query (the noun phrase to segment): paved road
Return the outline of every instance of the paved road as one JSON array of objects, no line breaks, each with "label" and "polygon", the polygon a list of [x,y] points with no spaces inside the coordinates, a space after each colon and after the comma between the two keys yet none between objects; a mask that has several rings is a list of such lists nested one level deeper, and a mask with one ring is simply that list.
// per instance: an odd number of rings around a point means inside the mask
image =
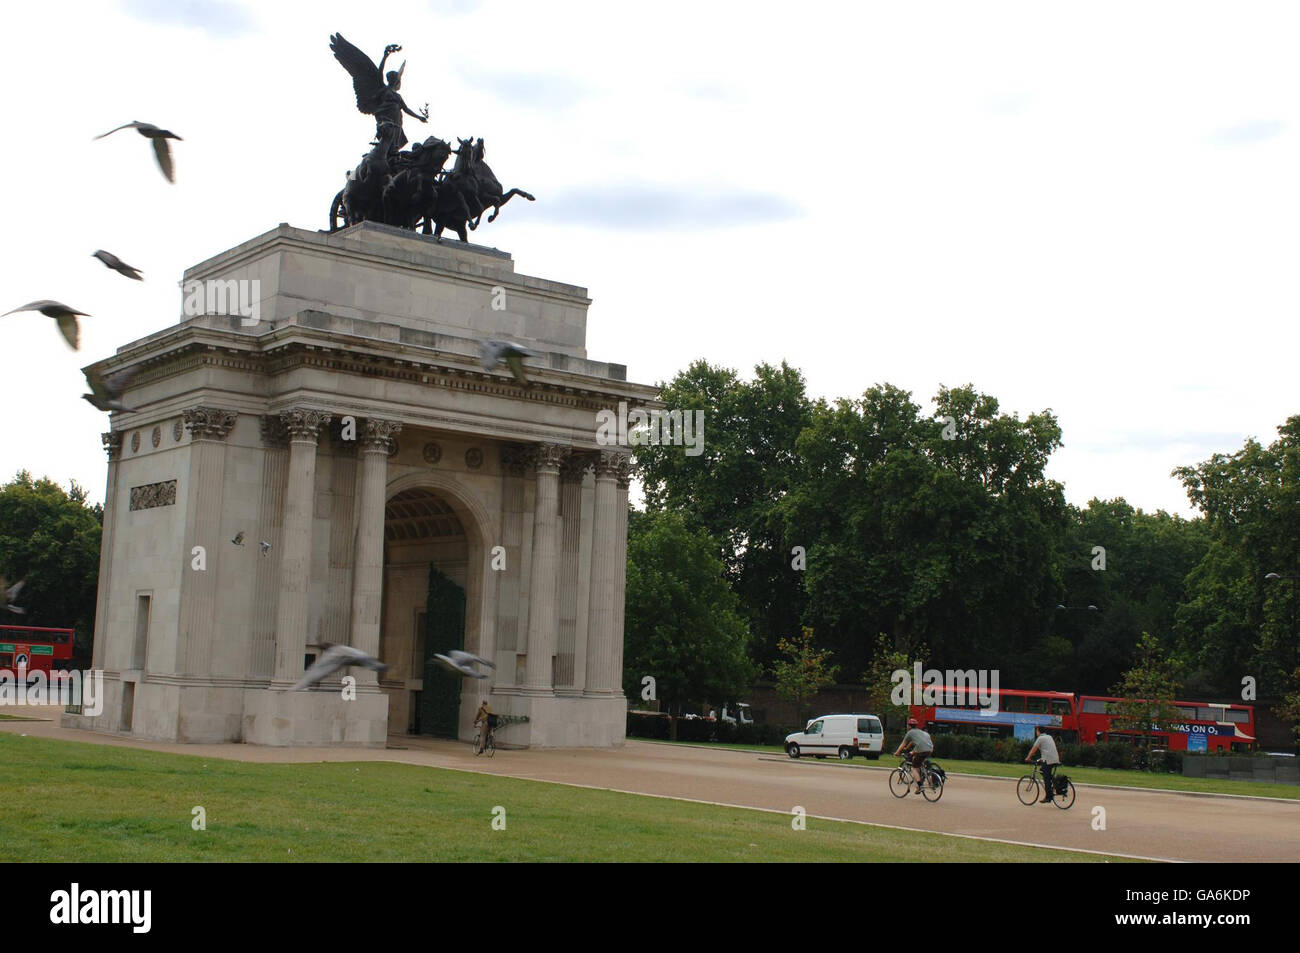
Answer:
[{"label": "paved road", "polygon": [[[212,757],[262,762],[297,762],[387,760],[788,812],[801,805],[811,818],[827,817],[922,830],[1159,859],[1195,861],[1300,861],[1300,802],[1205,797],[1081,786],[1074,808],[1065,812],[1048,805],[1022,806],[1015,796],[1014,781],[952,775],[941,802],[931,804],[914,795],[899,801],[887,791],[887,759],[869,768],[860,759],[851,766],[806,759],[797,762],[777,756],[630,741],[622,750],[502,750],[492,759],[474,757],[467,745],[416,737],[393,737],[388,750],[333,748],[272,748],[244,745],[189,745],[143,742],[58,727],[55,722],[0,722],[2,731]],[[1093,830],[1093,808],[1105,808],[1105,830]]]}]

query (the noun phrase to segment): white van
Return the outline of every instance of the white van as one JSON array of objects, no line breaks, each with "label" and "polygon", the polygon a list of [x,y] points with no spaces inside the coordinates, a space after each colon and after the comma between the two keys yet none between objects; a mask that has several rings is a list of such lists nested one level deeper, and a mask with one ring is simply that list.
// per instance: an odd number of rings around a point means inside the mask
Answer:
[{"label": "white van", "polygon": [[869,714],[836,714],[818,717],[809,722],[804,731],[790,734],[785,738],[785,749],[790,758],[796,759],[803,755],[812,755],[818,758],[834,755],[845,761],[860,753],[871,760],[880,758],[884,736],[883,727],[879,718]]}]

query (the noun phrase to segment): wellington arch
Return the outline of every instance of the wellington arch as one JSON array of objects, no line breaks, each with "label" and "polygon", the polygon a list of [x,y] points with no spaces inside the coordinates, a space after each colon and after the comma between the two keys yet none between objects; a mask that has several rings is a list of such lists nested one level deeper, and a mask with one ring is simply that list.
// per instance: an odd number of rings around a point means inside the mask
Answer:
[{"label": "wellington arch", "polygon": [[[328,234],[281,226],[188,269],[184,284],[255,288],[256,314],[188,313],[177,323],[122,347],[93,370],[135,375],[103,441],[109,458],[93,667],[105,671],[104,709],[99,716],[65,714],[68,725],[156,740],[284,745],[385,745],[389,736],[410,731],[468,739],[480,700],[510,718],[501,743],[537,746],[611,746],[624,741],[626,704],[621,687],[629,448],[598,443],[598,412],[655,405],[655,388],[626,381],[626,367],[588,359],[586,289],[517,273],[508,253],[366,222]],[[383,660],[388,670],[346,669],[307,691],[288,691],[327,644],[348,644]],[[523,379],[481,363],[484,339],[510,339],[530,348]],[[436,666],[435,653],[454,646],[489,660],[483,680],[453,676]]]}]

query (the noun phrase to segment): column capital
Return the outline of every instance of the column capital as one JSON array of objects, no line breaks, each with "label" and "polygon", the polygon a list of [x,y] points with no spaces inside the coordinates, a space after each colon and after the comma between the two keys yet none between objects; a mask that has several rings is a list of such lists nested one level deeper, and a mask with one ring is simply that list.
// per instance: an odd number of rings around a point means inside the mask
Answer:
[{"label": "column capital", "polygon": [[629,454],[615,451],[599,451],[594,465],[597,479],[616,479],[621,488],[627,488],[632,470],[631,458]]},{"label": "column capital", "polygon": [[533,460],[539,474],[558,474],[565,459],[570,453],[570,448],[555,444],[543,443],[536,445],[533,449]]},{"label": "column capital", "polygon": [[183,417],[186,428],[190,430],[192,439],[224,440],[233,428],[238,417],[237,412],[220,408],[200,405],[183,411]]},{"label": "column capital", "polygon": [[101,434],[102,443],[110,461],[118,461],[121,457],[124,434],[119,431],[110,431]]},{"label": "column capital", "polygon": [[309,408],[293,408],[278,414],[290,441],[302,440],[316,443],[322,430],[327,426],[332,418],[331,413]]},{"label": "column capital", "polygon": [[394,445],[394,437],[402,430],[403,424],[398,421],[375,418],[365,418],[363,432],[358,438],[359,449],[362,453],[371,452],[378,452],[387,455],[391,453]]},{"label": "column capital", "polygon": [[528,447],[514,444],[501,445],[499,451],[500,465],[506,475],[514,477],[522,477],[529,467],[531,460]]},{"label": "column capital", "polygon": [[560,478],[562,483],[580,483],[584,476],[585,472],[593,467],[595,462],[592,455],[575,451],[571,451],[562,462],[560,468]]},{"label": "column capital", "polygon": [[283,421],[277,413],[260,416],[260,427],[262,441],[268,446],[280,448],[287,446],[288,440],[288,433]]}]

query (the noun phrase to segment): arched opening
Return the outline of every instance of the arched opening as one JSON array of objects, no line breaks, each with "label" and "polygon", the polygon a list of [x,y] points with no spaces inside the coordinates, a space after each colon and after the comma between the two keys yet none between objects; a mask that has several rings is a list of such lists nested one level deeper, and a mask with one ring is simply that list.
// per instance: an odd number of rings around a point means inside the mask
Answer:
[{"label": "arched opening", "polygon": [[[446,649],[436,641],[449,635],[449,626],[459,630],[451,634],[459,646],[476,645],[477,613],[470,613],[466,595],[480,586],[476,570],[477,534],[468,532],[464,521],[473,519],[460,505],[429,486],[415,486],[395,492],[387,501],[385,514],[384,573],[384,605],[380,639],[381,657],[391,666],[380,684],[390,693],[390,731],[458,735],[459,698],[446,696],[459,693],[459,681],[437,679],[437,686],[429,685],[428,661],[432,652]],[[434,582],[433,605],[435,609],[432,632],[427,616],[431,594],[431,575]],[[425,697],[425,690],[441,692],[436,698]],[[459,616],[454,610],[459,595]]]}]

